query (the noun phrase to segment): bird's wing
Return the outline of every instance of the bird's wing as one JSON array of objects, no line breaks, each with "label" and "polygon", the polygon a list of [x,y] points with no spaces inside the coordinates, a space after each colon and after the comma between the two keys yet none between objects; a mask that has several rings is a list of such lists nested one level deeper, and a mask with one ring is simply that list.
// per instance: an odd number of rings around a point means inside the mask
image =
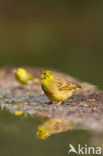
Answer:
[{"label": "bird's wing", "polygon": [[76,90],[78,88],[82,88],[80,86],[71,82],[63,80],[57,79],[56,81],[58,89],[61,91],[65,91]]}]

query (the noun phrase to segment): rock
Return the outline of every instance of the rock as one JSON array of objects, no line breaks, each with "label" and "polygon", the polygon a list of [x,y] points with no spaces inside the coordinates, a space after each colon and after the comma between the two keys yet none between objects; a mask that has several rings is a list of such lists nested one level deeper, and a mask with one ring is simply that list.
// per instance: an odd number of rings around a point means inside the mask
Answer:
[{"label": "rock", "polygon": [[[0,70],[0,103],[1,109],[6,109],[15,114],[15,109],[17,113],[18,110],[18,114],[22,114],[27,115],[27,114],[31,115],[35,115],[35,114],[51,118],[58,118],[62,120],[67,120],[71,122],[74,125],[73,128],[84,128],[94,130],[102,131],[103,129],[103,91],[99,90],[93,85],[83,82],[80,81],[68,75],[67,75],[54,71],[57,77],[69,80],[70,81],[75,82],[85,87],[78,91],[74,93],[72,97],[65,101],[62,105],[58,106],[56,104],[54,105],[51,104],[50,101],[43,93],[40,82],[34,83],[30,85],[23,85],[16,81],[15,75],[13,71],[16,68],[5,68]],[[40,78],[40,73],[41,69],[26,68],[28,72],[29,72],[36,78]]]}]

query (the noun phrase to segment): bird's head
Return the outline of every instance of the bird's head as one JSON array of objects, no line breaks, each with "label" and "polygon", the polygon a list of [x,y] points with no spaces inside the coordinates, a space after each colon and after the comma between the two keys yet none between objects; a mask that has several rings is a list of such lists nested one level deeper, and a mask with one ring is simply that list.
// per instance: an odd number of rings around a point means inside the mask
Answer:
[{"label": "bird's head", "polygon": [[16,76],[20,77],[26,74],[27,73],[26,70],[25,70],[22,68],[18,68],[16,72]]},{"label": "bird's head", "polygon": [[43,139],[43,140],[48,138],[50,135],[49,131],[44,128],[46,127],[42,126],[39,126],[37,132],[37,136],[39,139]]},{"label": "bird's head", "polygon": [[41,79],[46,81],[51,80],[54,78],[54,74],[50,71],[48,70],[44,70],[43,72],[42,70]]}]

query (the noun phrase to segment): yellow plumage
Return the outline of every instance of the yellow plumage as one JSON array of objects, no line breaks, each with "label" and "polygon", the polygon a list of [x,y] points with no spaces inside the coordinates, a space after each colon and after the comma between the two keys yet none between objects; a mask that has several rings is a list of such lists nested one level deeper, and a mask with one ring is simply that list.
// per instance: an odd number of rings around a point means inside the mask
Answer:
[{"label": "yellow plumage", "polygon": [[78,85],[67,81],[65,80],[57,79],[51,71],[45,70],[47,71],[43,71],[41,75],[42,83],[41,81],[42,88],[44,92],[49,99],[53,101],[61,102],[66,100],[68,98],[72,96],[73,92],[75,92],[77,90],[81,88],[82,87]]},{"label": "yellow plumage", "polygon": [[69,130],[73,129],[74,126],[70,120],[68,120],[57,118],[47,118],[49,119],[44,119],[41,124],[40,123],[37,129],[37,136],[38,138],[43,140],[48,138],[50,135],[58,133]]},{"label": "yellow plumage", "polygon": [[16,72],[16,78],[20,83],[25,84],[30,84],[34,81],[34,77],[28,73],[25,69],[21,68],[18,68]]}]

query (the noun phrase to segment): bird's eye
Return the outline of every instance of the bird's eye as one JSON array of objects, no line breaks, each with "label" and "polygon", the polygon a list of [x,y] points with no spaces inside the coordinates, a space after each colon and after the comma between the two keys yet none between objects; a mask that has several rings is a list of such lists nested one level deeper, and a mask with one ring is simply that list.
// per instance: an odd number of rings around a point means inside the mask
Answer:
[{"label": "bird's eye", "polygon": [[46,75],[46,73],[43,74]]}]

